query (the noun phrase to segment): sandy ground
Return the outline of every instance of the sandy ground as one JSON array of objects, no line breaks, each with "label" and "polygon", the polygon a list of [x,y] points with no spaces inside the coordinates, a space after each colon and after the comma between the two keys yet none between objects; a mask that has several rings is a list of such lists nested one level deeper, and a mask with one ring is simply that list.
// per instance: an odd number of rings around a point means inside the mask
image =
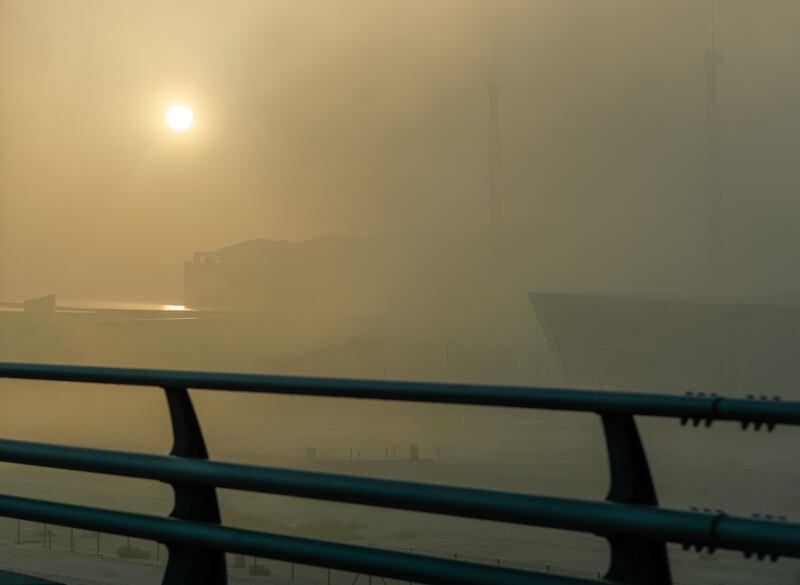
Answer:
[{"label": "sandy ground", "polygon": [[[605,568],[608,558],[607,546],[604,540],[588,535],[423,514],[328,504],[323,502],[230,492],[221,492],[223,518],[227,510],[236,510],[236,518],[268,518],[284,527],[308,518],[336,518],[344,520],[356,517],[366,526],[355,543],[447,557],[494,564],[585,577],[594,577]],[[17,521],[0,518],[0,569],[26,573],[62,582],[68,585],[110,585],[160,583],[167,554],[163,546],[159,551],[159,563],[155,562],[155,542],[133,540],[133,545],[151,552],[150,561],[133,561],[117,558],[117,549],[127,541],[116,535],[102,535],[100,541],[101,556],[96,555],[96,533],[80,531],[74,533],[75,552],[70,551],[70,530],[62,527],[52,527],[52,549],[43,548],[41,542],[42,528],[41,524],[21,523],[20,533],[25,544],[16,544]],[[741,554],[720,552],[712,556],[670,547],[675,585],[732,585],[795,584],[800,562],[783,558],[775,563],[744,559]],[[138,508],[151,513],[165,511],[169,505],[168,490],[159,484],[152,490],[136,489],[148,484],[126,485],[127,499],[118,491],[109,497],[114,480],[98,481],[91,489],[73,490],[69,480],[64,477],[57,491],[52,488],[53,476],[34,469],[18,468],[12,479],[22,491],[40,496],[126,509]],[[293,582],[291,565],[283,562],[258,560],[270,568],[271,576],[249,576],[246,569],[230,567],[231,583],[243,583],[328,585],[327,569],[295,565]],[[357,582],[355,574],[333,571],[330,576],[332,585],[368,584],[370,579],[365,574]],[[672,484],[671,491],[676,499],[684,490],[695,493],[704,479],[696,475],[691,485]],[[780,489],[785,499],[794,497],[793,490]],[[584,487],[589,493],[599,490],[587,480]],[[558,485],[541,485],[543,491],[557,491]],[[451,467],[444,475],[451,476],[460,473]],[[374,577],[372,583],[379,585],[383,580]],[[247,568],[253,563],[253,558],[246,558]],[[399,582],[386,579],[388,585]]]},{"label": "sandy ground", "polygon": [[[38,547],[2,545],[0,549],[0,565],[5,569],[54,580],[70,585],[139,585],[160,583],[165,564],[128,561],[116,558],[64,551],[44,550]],[[753,560],[750,571],[742,571],[742,562],[734,555],[721,555],[715,560],[697,560],[697,556],[676,554],[673,559],[675,585],[696,585],[793,584],[793,568],[780,563],[759,563]],[[259,564],[266,564],[271,570],[271,576],[249,576],[246,569],[229,567],[229,575],[231,584],[283,584],[300,583],[312,585],[328,585],[329,572],[325,569],[305,566],[294,566],[294,581],[291,566],[287,563],[259,560]],[[373,583],[377,585],[384,583],[395,585],[398,581],[363,575],[356,581],[356,575],[339,571],[330,571],[331,585],[351,585],[355,582],[364,584]],[[562,567],[550,567],[554,571],[564,572]],[[247,558],[248,567],[253,559]]]}]

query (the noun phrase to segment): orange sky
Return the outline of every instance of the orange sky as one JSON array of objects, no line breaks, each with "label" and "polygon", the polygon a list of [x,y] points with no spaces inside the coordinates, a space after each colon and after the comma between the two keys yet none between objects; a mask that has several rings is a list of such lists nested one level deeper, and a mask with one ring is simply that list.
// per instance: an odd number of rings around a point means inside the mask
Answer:
[{"label": "orange sky", "polygon": [[[487,101],[484,84],[490,73],[492,37],[496,38],[500,76],[503,82],[502,123],[508,216],[520,221],[549,221],[580,232],[652,234],[655,242],[680,234],[702,240],[698,198],[703,182],[703,51],[707,41],[708,16],[704,3],[685,0],[655,5],[632,0],[571,3],[551,0],[368,2],[288,2],[88,1],[0,0],[0,298],[19,298],[53,292],[72,297],[130,296],[172,300],[180,294],[181,264],[193,252],[257,237],[298,239],[328,233],[375,233],[390,229],[473,228],[485,221]],[[788,0],[757,7],[746,0],[731,0],[720,7],[718,38],[726,59],[721,75],[724,124],[731,171],[731,218],[769,242],[764,255],[786,247],[796,207],[795,116],[798,83],[797,4]],[[164,108],[175,101],[191,104],[197,116],[196,127],[186,135],[170,134],[163,125]]]}]

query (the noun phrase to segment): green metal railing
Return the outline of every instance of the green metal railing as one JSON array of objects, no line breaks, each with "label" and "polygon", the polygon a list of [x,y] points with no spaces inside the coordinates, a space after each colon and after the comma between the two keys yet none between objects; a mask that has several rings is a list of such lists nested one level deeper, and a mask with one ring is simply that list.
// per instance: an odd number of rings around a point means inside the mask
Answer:
[{"label": "green metal railing", "polygon": [[[0,363],[0,378],[8,378],[159,387],[165,390],[175,442],[169,457],[7,440],[0,440],[0,461],[163,481],[173,486],[176,502],[170,518],[128,513],[0,495],[0,515],[159,541],[168,547],[170,554],[163,582],[167,585],[226,584],[225,552],[238,553],[422,583],[445,584],[583,584],[605,582],[638,585],[669,585],[671,581],[666,543],[711,550],[728,549],[763,558],[800,557],[800,524],[730,516],[718,511],[684,511],[659,508],[647,460],[634,418],[638,415],[675,418],[709,425],[714,421],[737,421],[744,427],[773,429],[778,424],[800,425],[800,403],[766,398],[733,399],[700,395],[674,396],[612,392],[272,376]],[[601,417],[609,454],[611,485],[606,501],[588,501],[208,461],[208,455],[188,389],[250,392],[561,410],[593,413]],[[602,582],[555,575],[226,527],[221,524],[215,488],[226,488],[546,527],[597,534],[606,538],[611,546],[611,564]]]}]

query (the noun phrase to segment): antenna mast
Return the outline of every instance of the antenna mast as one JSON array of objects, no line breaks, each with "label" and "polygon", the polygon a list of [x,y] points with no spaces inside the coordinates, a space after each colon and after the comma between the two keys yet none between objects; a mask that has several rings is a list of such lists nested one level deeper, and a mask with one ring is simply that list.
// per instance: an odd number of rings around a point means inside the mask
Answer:
[{"label": "antenna mast", "polygon": [[498,80],[496,43],[493,42],[492,51],[492,72],[490,80],[486,85],[489,101],[489,194],[494,228],[499,231],[502,223],[502,148],[499,117],[500,99],[502,89]]},{"label": "antenna mast", "polygon": [[722,54],[716,49],[715,32],[715,0],[711,0],[710,31],[710,45],[705,52],[706,96],[707,181],[706,208],[708,234],[711,260],[714,266],[719,266],[721,252],[720,247],[720,199],[721,195],[720,166],[720,116],[718,99],[717,76],[717,70],[722,61]]}]

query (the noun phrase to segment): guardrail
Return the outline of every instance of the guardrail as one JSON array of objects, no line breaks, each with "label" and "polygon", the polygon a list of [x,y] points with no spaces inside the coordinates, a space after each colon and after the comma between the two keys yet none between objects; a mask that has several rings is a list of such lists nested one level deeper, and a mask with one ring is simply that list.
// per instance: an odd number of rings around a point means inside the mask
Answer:
[{"label": "guardrail", "polygon": [[[800,556],[800,524],[730,516],[718,511],[683,511],[660,508],[634,416],[673,417],[694,424],[728,421],[770,430],[779,424],[800,425],[800,403],[767,398],[730,399],[712,395],[675,396],[599,391],[355,380],[27,364],[0,363],[0,378],[161,387],[165,390],[175,443],[169,456],[151,455],[0,439],[0,461],[155,480],[171,484],[175,494],[175,506],[169,518],[129,513],[0,495],[0,515],[154,540],[167,545],[170,554],[163,581],[164,585],[226,584],[225,551],[422,583],[457,585],[574,585],[606,582],[639,585],[670,585],[671,579],[666,543],[678,543],[687,548],[730,549],[759,557]],[[611,484],[606,501],[591,501],[377,479],[209,461],[203,435],[187,389],[268,393],[591,412],[601,417],[608,450]],[[610,542],[611,562],[602,582],[556,575],[226,527],[221,522],[215,488],[226,488],[595,533]]]}]

